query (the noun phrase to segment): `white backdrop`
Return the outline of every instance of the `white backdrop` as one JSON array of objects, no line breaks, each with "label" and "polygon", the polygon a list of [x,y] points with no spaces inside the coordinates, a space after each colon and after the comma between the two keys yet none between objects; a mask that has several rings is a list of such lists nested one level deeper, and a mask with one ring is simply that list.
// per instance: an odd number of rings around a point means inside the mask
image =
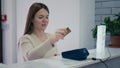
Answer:
[{"label": "white backdrop", "polygon": [[94,48],[94,40],[92,37],[91,30],[94,25],[95,21],[94,23],[95,5],[95,0],[2,0],[2,13],[8,14],[7,15],[8,18],[6,22],[5,22],[8,27],[3,30],[3,50],[4,62],[7,63],[7,64],[16,62],[16,48],[18,39],[23,35],[25,23],[26,22],[26,18],[28,11],[29,8],[32,3],[37,2],[42,2],[46,4],[49,7],[50,11],[50,21],[47,29],[46,32],[53,33],[58,28],[68,27],[70,28],[72,32],[63,39],[65,40],[60,40],[57,44],[58,49],[60,53],[63,51],[69,50],[77,48],[81,48],[85,47],[90,49],[93,48]]},{"label": "white backdrop", "polygon": [[38,1],[45,3],[48,7],[50,11],[50,13],[49,17],[50,21],[47,30],[46,28],[46,32],[50,33],[54,33],[57,28],[63,28],[68,27],[70,28],[72,32],[63,39],[65,40],[60,40],[57,44],[57,45],[59,52],[72,49],[77,48],[79,48],[80,47],[79,42],[79,34],[80,36],[79,32],[80,34],[79,27],[80,23],[79,19],[80,21],[79,17],[80,19],[79,14],[79,0],[51,0],[53,1],[49,0],[42,0],[44,1],[36,0],[37,1],[33,0],[34,1],[30,0],[18,0],[17,3],[17,8],[18,6],[17,11],[17,36],[18,40],[20,36],[21,37],[23,33],[25,23],[26,19],[26,14],[27,16],[28,9],[32,3],[36,2],[40,2]]},{"label": "white backdrop", "polygon": [[46,4],[49,8],[50,12],[50,18],[49,16],[50,21],[47,29],[46,32],[53,33],[54,33],[54,31],[58,28],[69,27],[72,31],[71,33],[64,38],[65,39],[60,41],[56,44],[58,44],[58,48],[59,52],[72,49],[83,47],[89,48],[93,48],[94,46],[94,41],[92,37],[91,30],[94,25],[94,10],[95,4],[94,6],[95,1],[93,0],[51,0],[53,1],[49,0],[17,0],[17,40],[18,40],[20,36],[21,37],[23,33],[26,20],[26,16],[28,12],[28,10],[31,4],[35,2],[42,2]]},{"label": "white backdrop", "polygon": [[45,3],[48,7],[50,11],[50,18],[49,16],[50,21],[47,30],[46,28],[46,32],[50,33],[54,33],[57,28],[61,28],[68,27],[70,28],[72,32],[63,39],[65,40],[60,40],[57,44],[57,45],[59,52],[60,52],[73,49],[78,48],[82,48],[84,47],[89,48],[89,49],[94,47],[94,41],[92,37],[91,30],[94,25],[94,16],[95,12],[94,10],[95,4],[95,0],[17,0],[17,40],[18,40],[20,36],[21,37],[23,33],[26,20],[26,16],[28,12],[28,10],[31,4],[35,2],[41,2]]}]

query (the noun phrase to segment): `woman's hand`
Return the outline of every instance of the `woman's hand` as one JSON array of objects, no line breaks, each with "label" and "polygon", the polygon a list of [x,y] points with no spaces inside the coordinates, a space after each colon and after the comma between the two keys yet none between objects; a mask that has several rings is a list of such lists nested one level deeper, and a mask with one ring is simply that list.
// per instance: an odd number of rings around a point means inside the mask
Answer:
[{"label": "woman's hand", "polygon": [[60,39],[64,39],[64,37],[65,37],[67,33],[66,28],[60,28],[62,29],[57,29],[55,33],[51,38],[51,43],[53,44],[60,40]]}]

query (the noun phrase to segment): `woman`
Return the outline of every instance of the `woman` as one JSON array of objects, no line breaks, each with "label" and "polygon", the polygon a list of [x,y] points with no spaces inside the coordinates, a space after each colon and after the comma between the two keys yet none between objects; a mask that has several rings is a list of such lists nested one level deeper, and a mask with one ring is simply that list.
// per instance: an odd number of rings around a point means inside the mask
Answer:
[{"label": "woman", "polygon": [[55,34],[54,35],[48,34],[50,33],[45,33],[45,30],[48,24],[49,20],[49,10],[47,6],[45,4],[41,3],[34,3],[34,5],[33,3],[29,9],[29,11],[26,23],[25,30],[23,37],[21,37],[19,43],[18,48],[21,50],[22,56],[24,60],[24,61],[37,59],[50,57],[58,55],[57,49],[56,48],[55,43],[61,39],[65,38],[64,37],[67,33],[65,29],[66,28],[56,30]]}]

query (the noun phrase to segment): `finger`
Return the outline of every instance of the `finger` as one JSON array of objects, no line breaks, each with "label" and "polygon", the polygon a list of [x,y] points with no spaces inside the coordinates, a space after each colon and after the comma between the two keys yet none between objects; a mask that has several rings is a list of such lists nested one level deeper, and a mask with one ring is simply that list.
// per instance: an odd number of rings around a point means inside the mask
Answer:
[{"label": "finger", "polygon": [[66,30],[58,30],[55,32],[62,33],[66,33]]},{"label": "finger", "polygon": [[67,33],[65,29],[60,29],[55,32],[58,33],[64,36],[67,34],[65,33]]},{"label": "finger", "polygon": [[56,32],[56,34],[62,34],[60,35],[65,36],[65,33],[60,32]]},{"label": "finger", "polygon": [[63,39],[64,37],[64,35],[60,34],[56,34],[57,39]]}]

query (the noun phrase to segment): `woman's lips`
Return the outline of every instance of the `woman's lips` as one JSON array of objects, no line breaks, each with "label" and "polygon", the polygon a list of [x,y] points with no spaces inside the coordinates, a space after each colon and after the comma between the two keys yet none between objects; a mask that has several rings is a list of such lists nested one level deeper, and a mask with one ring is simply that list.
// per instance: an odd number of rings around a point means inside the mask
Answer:
[{"label": "woman's lips", "polygon": [[47,24],[42,24],[43,27],[47,26],[45,25]]}]

